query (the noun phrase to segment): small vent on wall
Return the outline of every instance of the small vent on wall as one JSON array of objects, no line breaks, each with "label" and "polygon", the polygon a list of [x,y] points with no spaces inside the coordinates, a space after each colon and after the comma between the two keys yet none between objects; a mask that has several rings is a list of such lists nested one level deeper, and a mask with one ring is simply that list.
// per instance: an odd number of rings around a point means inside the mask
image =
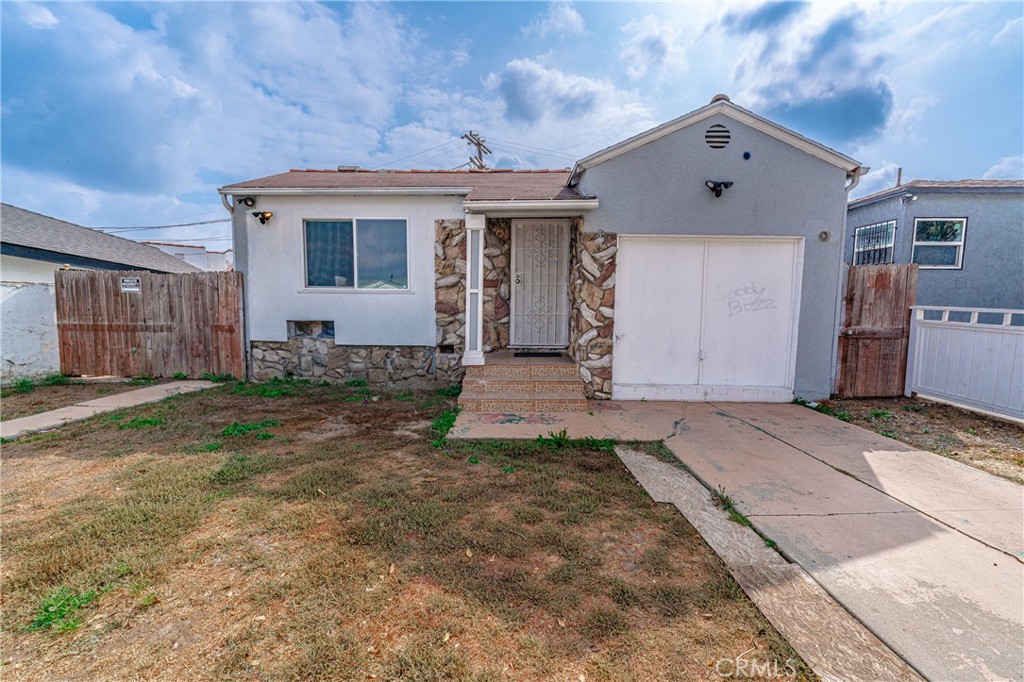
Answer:
[{"label": "small vent on wall", "polygon": [[714,124],[708,128],[705,134],[705,143],[712,148],[719,149],[723,148],[729,144],[731,137],[730,131],[723,124]]}]

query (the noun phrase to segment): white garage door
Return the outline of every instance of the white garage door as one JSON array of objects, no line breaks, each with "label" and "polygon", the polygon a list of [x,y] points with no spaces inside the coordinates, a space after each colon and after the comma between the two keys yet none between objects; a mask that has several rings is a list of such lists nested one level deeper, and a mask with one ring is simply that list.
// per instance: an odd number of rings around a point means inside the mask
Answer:
[{"label": "white garage door", "polygon": [[613,362],[613,398],[659,400],[788,401],[792,400],[803,244],[801,239],[757,238],[713,238],[620,236],[616,279],[615,334]]}]

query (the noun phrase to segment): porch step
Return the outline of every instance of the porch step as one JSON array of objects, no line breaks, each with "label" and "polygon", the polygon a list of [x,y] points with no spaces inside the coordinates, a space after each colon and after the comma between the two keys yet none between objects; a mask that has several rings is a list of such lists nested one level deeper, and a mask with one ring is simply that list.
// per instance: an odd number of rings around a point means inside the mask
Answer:
[{"label": "porch step", "polygon": [[527,396],[519,397],[499,397],[486,394],[463,393],[459,399],[459,405],[463,410],[472,412],[525,413],[554,412],[584,412],[589,409],[585,398],[578,397],[571,393],[559,396],[549,396],[542,398],[535,398]]},{"label": "porch step", "polygon": [[546,374],[529,377],[465,377],[462,387],[464,393],[485,394],[490,396],[543,398],[551,395],[572,394],[584,398],[583,385],[578,375],[573,377]]},{"label": "porch step", "polygon": [[579,374],[576,365],[570,361],[561,362],[556,361],[551,362],[524,364],[489,364],[465,367],[466,378],[472,378],[543,379],[579,379]]}]

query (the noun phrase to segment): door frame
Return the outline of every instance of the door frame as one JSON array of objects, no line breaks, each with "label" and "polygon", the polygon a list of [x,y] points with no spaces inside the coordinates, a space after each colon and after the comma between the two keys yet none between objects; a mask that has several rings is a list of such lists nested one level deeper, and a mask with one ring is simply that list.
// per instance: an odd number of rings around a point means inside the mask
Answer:
[{"label": "door frame", "polygon": [[[618,238],[620,257],[623,246],[631,241],[652,240],[669,242],[692,241],[709,243],[749,241],[791,243],[794,250],[791,282],[792,292],[792,303],[789,318],[789,335],[787,341],[787,380],[785,386],[778,387],[758,386],[720,386],[703,384],[703,366],[698,367],[698,384],[690,386],[647,384],[615,384],[614,361],[619,334],[613,334],[613,399],[630,400],[666,400],[790,402],[794,397],[800,313],[802,297],[802,281],[804,261],[805,238],[797,236],[726,235],[668,235],[620,234]],[[704,344],[704,313],[707,291],[707,247],[705,245],[701,292],[700,347]]]},{"label": "door frame", "polygon": [[[571,225],[568,218],[515,218],[511,220],[510,233],[510,256],[509,289],[510,293],[509,306],[509,348],[540,349],[548,348],[555,349],[567,349],[569,344],[569,325],[571,314],[571,300],[569,286],[572,259],[570,251],[571,245]],[[564,245],[567,262],[565,274],[565,311],[564,332],[565,344],[545,345],[518,344],[514,342],[515,336],[517,296],[515,278],[517,270],[516,243],[516,225],[530,222],[561,223],[565,226],[565,236]]]}]

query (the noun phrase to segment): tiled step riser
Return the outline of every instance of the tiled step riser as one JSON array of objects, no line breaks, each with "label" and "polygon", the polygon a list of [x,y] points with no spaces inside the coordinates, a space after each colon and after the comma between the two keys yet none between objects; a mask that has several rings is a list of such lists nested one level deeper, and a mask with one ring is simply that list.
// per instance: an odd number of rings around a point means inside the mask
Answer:
[{"label": "tiled step riser", "polygon": [[463,392],[505,396],[509,397],[518,396],[537,398],[549,397],[553,394],[563,394],[568,393],[584,397],[582,381],[576,380],[550,381],[550,379],[542,381],[491,379],[476,379],[466,378],[463,383]]},{"label": "tiled step riser", "polygon": [[578,368],[572,364],[526,365],[492,365],[465,366],[467,378],[499,378],[522,379],[541,377],[579,378]]},{"label": "tiled step riser", "polygon": [[585,400],[530,399],[525,400],[505,399],[484,399],[473,398],[458,401],[463,410],[478,412],[522,413],[541,412],[584,412],[589,409]]}]

